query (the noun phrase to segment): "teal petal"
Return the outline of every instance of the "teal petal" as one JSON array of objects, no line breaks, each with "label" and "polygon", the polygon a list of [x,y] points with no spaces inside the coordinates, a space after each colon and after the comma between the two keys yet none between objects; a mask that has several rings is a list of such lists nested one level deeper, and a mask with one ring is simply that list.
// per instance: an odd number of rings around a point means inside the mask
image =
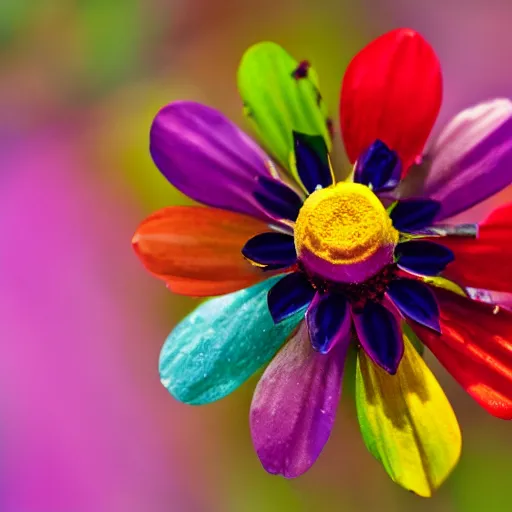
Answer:
[{"label": "teal petal", "polygon": [[275,326],[268,310],[267,301],[268,290],[283,276],[277,276],[249,288],[210,300],[200,305],[173,330],[165,342],[160,355],[159,368],[162,383],[175,398],[187,404],[198,405],[209,403],[224,397],[236,389],[264,364],[268,363],[286,339],[304,316],[304,309]]},{"label": "teal petal", "polygon": [[253,124],[259,138],[284,168],[288,169],[295,178],[300,181],[293,159],[294,151],[293,132],[314,136],[323,136],[328,151],[331,147],[331,139],[327,123],[327,109],[319,91],[318,77],[313,67],[308,67],[304,76],[296,79],[293,72],[299,68],[299,63],[277,44],[270,42],[263,42],[250,47],[243,56],[238,72],[238,87],[244,102],[246,115]]}]

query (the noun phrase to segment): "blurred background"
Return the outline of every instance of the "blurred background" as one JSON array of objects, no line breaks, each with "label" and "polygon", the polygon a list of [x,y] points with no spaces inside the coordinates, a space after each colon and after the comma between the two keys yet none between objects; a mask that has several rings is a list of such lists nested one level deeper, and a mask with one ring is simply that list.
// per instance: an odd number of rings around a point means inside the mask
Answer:
[{"label": "blurred background", "polygon": [[[401,25],[420,30],[436,49],[444,68],[444,104],[436,130],[460,109],[496,96],[512,95],[512,3],[508,0],[295,0],[0,0],[0,290],[0,511],[5,512],[147,512],[428,511],[500,511],[509,509],[512,473],[512,425],[492,418],[479,409],[428,356],[459,417],[465,444],[461,461],[451,478],[431,500],[424,500],[397,488],[363,446],[350,397],[343,401],[334,433],[318,462],[308,474],[294,481],[266,475],[253,451],[248,426],[248,412],[254,380],[221,402],[198,408],[177,404],[159,383],[157,364],[160,347],[173,325],[194,306],[194,300],[171,295],[160,282],[146,274],[131,251],[131,236],[138,223],[155,208],[187,202],[159,174],[148,156],[148,129],[158,108],[175,99],[192,99],[214,106],[243,126],[242,110],[234,79],[239,60],[246,47],[260,40],[276,40],[298,59],[308,58],[319,72],[323,93],[336,119],[340,80],[351,57],[375,36]],[[494,200],[494,204],[511,197],[509,190]],[[471,214],[481,216],[488,205]]]}]

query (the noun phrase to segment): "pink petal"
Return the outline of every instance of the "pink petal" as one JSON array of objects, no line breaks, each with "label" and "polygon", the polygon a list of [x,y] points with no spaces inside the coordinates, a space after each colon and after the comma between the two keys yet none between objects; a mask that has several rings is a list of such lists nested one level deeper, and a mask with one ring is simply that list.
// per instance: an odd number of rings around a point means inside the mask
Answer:
[{"label": "pink petal", "polygon": [[[464,211],[500,191],[512,182],[512,102],[507,99],[496,99],[467,109],[455,116],[442,132],[426,155],[423,183],[416,194],[436,200],[442,204],[438,219],[447,218]],[[414,180],[412,172],[410,180]]]}]

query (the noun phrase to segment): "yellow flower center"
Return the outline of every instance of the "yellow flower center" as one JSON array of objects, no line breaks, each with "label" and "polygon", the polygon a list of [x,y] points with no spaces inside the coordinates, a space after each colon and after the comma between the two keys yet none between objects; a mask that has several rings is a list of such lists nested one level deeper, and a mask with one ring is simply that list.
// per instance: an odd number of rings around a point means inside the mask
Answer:
[{"label": "yellow flower center", "polygon": [[398,232],[393,228],[392,223],[384,207],[376,195],[365,185],[341,182],[334,186],[315,191],[306,199],[297,219],[295,229],[295,243],[298,256],[310,255],[331,265],[355,265],[359,266],[384,249],[390,260],[395,245],[398,241]]}]

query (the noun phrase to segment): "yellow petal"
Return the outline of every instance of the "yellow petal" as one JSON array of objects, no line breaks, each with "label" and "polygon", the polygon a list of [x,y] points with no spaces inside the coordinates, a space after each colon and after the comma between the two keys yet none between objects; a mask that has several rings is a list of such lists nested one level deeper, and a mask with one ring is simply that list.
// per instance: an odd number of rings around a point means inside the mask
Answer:
[{"label": "yellow petal", "polygon": [[358,417],[364,441],[370,452],[380,461],[391,478],[406,489],[424,497],[430,497],[449,475],[459,459],[461,448],[461,433],[456,417],[441,387],[409,340],[404,335],[405,351],[396,375],[390,375],[375,365],[361,349],[358,354],[356,384],[356,400]]}]

